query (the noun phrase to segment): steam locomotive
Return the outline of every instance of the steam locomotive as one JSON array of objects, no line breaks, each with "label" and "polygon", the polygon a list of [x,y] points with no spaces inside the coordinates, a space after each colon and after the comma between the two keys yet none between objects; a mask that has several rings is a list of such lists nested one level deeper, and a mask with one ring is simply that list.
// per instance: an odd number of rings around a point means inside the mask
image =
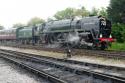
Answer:
[{"label": "steam locomotive", "polygon": [[32,43],[33,45],[42,43],[45,44],[65,44],[63,45],[68,44],[74,47],[91,47],[91,48],[104,50],[105,49],[109,46],[109,44],[113,42],[114,40],[111,36],[111,21],[101,16],[96,16],[92,17],[85,17],[81,19],[68,19],[64,20],[52,21],[37,25],[33,26],[29,26],[21,27],[16,29],[12,29],[7,31],[8,30],[1,30],[0,33],[0,41],[3,42],[12,41],[17,43],[21,42],[23,44],[28,44]]}]

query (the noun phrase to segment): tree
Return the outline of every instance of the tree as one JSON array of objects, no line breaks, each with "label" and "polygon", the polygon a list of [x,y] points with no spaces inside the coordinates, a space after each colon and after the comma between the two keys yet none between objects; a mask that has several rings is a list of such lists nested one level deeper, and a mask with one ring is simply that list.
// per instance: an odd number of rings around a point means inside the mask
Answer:
[{"label": "tree", "polygon": [[75,16],[81,16],[82,17],[89,16],[89,11],[84,8],[86,7],[81,7],[81,9],[77,9],[75,12]]},{"label": "tree", "polygon": [[80,9],[70,8],[66,8],[65,10],[59,11],[53,16],[58,20],[67,19],[69,19],[76,17],[74,16],[81,17],[89,16],[89,11],[84,8],[86,7],[81,7]]},{"label": "tree", "polygon": [[105,17],[107,17],[107,9],[103,7],[99,10],[99,15],[101,15]]},{"label": "tree", "polygon": [[91,12],[90,10],[90,16],[95,16],[99,15],[99,9],[97,9],[94,7],[93,7]]},{"label": "tree", "polygon": [[112,29],[112,36],[116,38],[117,40],[117,42],[124,42],[125,40],[125,27],[124,29],[125,25],[124,24],[116,23],[114,23]]},{"label": "tree", "polygon": [[47,22],[54,21],[54,19],[52,18],[47,18]]},{"label": "tree", "polygon": [[59,11],[53,16],[58,20],[67,19],[75,18],[74,17],[74,13],[75,9],[73,8],[66,8],[65,10]]},{"label": "tree", "polygon": [[110,0],[110,4],[107,11],[108,12],[108,16],[113,22],[117,23],[117,22],[121,23],[125,23],[125,0]]},{"label": "tree", "polygon": [[11,28],[17,28],[22,27],[27,25],[21,23],[17,23],[12,25],[14,26]]},{"label": "tree", "polygon": [[31,18],[27,25],[30,26],[37,25],[35,24],[40,24],[45,22],[43,19],[36,17],[32,18]]},{"label": "tree", "polygon": [[0,30],[4,29],[4,28],[1,24],[0,26]]}]

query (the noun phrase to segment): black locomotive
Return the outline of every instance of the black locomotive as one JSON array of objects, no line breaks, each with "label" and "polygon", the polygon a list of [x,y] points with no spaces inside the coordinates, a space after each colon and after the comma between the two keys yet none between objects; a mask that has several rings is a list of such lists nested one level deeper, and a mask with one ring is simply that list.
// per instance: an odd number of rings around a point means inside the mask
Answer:
[{"label": "black locomotive", "polygon": [[104,49],[108,47],[109,43],[113,42],[114,41],[111,37],[111,21],[110,21],[107,19],[103,17],[99,16],[100,17],[94,16],[96,17],[86,17],[78,20],[74,19],[69,19],[65,20],[55,21],[48,22],[42,25],[41,34],[41,35],[45,41],[45,43],[47,43],[51,44],[59,42],[60,43],[68,43],[73,46],[76,47],[86,47],[99,48]]}]

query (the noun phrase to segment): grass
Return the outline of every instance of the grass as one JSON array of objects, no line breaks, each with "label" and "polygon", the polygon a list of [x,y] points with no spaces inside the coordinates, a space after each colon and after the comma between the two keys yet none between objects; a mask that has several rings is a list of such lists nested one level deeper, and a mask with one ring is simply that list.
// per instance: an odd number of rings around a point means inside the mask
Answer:
[{"label": "grass", "polygon": [[116,43],[112,43],[111,47],[108,48],[108,50],[114,50],[121,51],[125,51],[125,43],[120,43],[114,42]]}]

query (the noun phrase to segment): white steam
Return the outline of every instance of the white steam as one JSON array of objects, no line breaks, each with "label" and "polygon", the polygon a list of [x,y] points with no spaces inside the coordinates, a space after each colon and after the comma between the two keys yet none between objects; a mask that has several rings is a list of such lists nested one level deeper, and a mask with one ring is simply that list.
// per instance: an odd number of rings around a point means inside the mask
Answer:
[{"label": "white steam", "polygon": [[60,48],[61,46],[62,45],[55,43],[57,44],[49,44],[44,47],[48,48]]},{"label": "white steam", "polygon": [[68,40],[68,42],[77,44],[78,43],[80,38],[78,34],[78,32],[72,32],[74,33],[70,33],[67,40]]}]

